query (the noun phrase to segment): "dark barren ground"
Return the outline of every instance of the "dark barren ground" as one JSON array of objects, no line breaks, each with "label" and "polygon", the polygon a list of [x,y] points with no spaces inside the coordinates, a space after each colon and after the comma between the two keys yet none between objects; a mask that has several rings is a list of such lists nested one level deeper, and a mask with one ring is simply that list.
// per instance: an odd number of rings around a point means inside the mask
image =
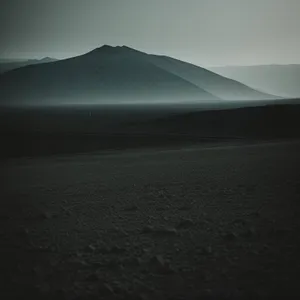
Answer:
[{"label": "dark barren ground", "polygon": [[57,156],[45,158],[21,158],[3,162],[0,173],[2,185],[0,194],[1,266],[2,299],[25,299],[25,294],[34,299],[199,299],[212,297],[233,299],[247,297],[255,299],[271,296],[286,296],[299,295],[300,257],[299,213],[300,185],[300,142],[285,142],[196,147],[168,150],[143,150],[87,155]]},{"label": "dark barren ground", "polygon": [[[252,299],[299,296],[300,254],[300,175],[299,106],[290,107],[207,113],[171,116],[142,124],[146,117],[139,114],[140,120],[123,128],[127,134],[109,134],[114,131],[107,125],[102,133],[87,135],[85,130],[97,129],[97,119],[64,114],[50,114],[15,114],[1,120],[2,124],[0,211],[0,293],[1,299],[225,299]],[[66,125],[76,129],[72,134]],[[122,119],[133,120],[123,114]],[[11,124],[10,128],[3,125]]]}]

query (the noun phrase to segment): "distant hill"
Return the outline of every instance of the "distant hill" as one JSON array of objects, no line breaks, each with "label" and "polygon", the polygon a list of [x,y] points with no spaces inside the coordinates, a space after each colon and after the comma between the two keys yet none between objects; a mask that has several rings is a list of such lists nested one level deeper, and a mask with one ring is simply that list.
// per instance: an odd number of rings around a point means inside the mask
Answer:
[{"label": "distant hill", "polygon": [[219,74],[239,81],[256,89],[263,91],[267,93],[275,94],[284,97],[295,98],[300,97],[300,65],[294,64],[296,65],[263,65],[255,66],[227,67],[223,67],[211,68],[211,70]]},{"label": "distant hill", "polygon": [[174,102],[216,102],[229,99],[234,100],[246,100],[271,99],[276,97],[256,91],[235,81],[227,79],[208,70],[167,57],[151,55],[124,46],[120,47],[103,46],[83,55],[50,63],[35,63],[4,73],[0,76],[0,99],[7,104],[24,104],[28,103],[41,104],[68,104],[82,103],[86,104],[105,103],[117,103],[129,101],[137,103]]},{"label": "distant hill", "polygon": [[146,120],[143,122],[132,123],[131,130],[137,132],[147,132],[147,134],[173,134],[196,135],[204,137],[219,138],[223,137],[250,138],[257,139],[266,138],[270,139],[275,138],[299,138],[300,134],[299,130],[300,126],[300,101],[299,99],[293,104],[281,104],[227,109],[215,110],[186,112],[180,113],[175,115],[160,117],[155,120]]},{"label": "distant hill", "polygon": [[11,70],[23,67],[28,65],[44,63],[53,62],[57,60],[49,57],[45,57],[45,58],[39,60],[35,59],[25,60],[15,60],[17,61],[9,60],[0,60],[0,74]]}]

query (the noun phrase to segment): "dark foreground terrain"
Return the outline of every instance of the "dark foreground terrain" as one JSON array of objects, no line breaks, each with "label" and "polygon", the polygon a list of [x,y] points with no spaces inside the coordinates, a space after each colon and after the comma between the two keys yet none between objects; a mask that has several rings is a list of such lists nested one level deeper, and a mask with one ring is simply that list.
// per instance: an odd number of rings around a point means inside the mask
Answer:
[{"label": "dark foreground terrain", "polygon": [[48,157],[16,158],[1,162],[0,218],[1,252],[0,258],[1,272],[1,299],[220,299],[246,298],[251,299],[300,296],[299,284],[300,272],[300,204],[300,142],[284,142],[244,144],[198,147],[185,147],[175,150],[135,150],[97,154],[68,155]]},{"label": "dark foreground terrain", "polygon": [[134,105],[119,105],[42,107],[0,108],[0,159],[11,157],[46,156],[50,155],[80,153],[102,150],[163,147],[199,144],[224,141],[243,140],[260,141],[282,139],[291,139],[300,138],[300,99],[280,100],[266,102],[259,107],[255,101],[247,103],[248,107],[240,107],[244,102],[230,102],[223,104],[203,104]]}]

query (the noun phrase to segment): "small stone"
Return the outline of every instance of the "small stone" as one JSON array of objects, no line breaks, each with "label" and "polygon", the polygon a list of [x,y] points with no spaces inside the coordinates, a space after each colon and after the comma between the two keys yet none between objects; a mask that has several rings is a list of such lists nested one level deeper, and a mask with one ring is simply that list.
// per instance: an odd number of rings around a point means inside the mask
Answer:
[{"label": "small stone", "polygon": [[86,251],[91,252],[95,252],[96,251],[96,247],[92,245],[88,245],[85,249]]},{"label": "small stone", "polygon": [[49,284],[45,282],[43,283],[42,284],[38,286],[38,288],[41,293],[45,293],[45,294],[50,292],[51,288]]},{"label": "small stone", "polygon": [[80,267],[84,267],[88,266],[87,262],[85,260],[78,257],[74,257],[69,259],[68,260],[67,262],[80,268]]},{"label": "small stone", "polygon": [[109,252],[113,254],[117,254],[121,253],[126,252],[126,249],[122,248],[118,246],[113,246],[113,247],[109,249]]},{"label": "small stone", "polygon": [[231,241],[236,240],[237,236],[234,232],[230,232],[226,234],[225,233],[224,237],[226,240]]},{"label": "small stone", "polygon": [[137,211],[138,210],[138,206],[136,205],[132,205],[127,207],[123,210],[128,211]]},{"label": "small stone", "polygon": [[97,273],[91,273],[93,274],[89,274],[86,278],[87,281],[94,282],[99,280],[99,277]]},{"label": "small stone", "polygon": [[194,222],[192,220],[188,219],[182,219],[177,226],[178,229],[187,229],[193,226],[194,226]]},{"label": "small stone", "polygon": [[249,237],[253,237],[255,234],[255,229],[254,228],[250,228],[246,230],[243,234],[243,236],[248,238]]},{"label": "small stone", "polygon": [[61,288],[57,290],[56,289],[55,296],[59,299],[69,299],[68,294],[66,290],[62,288]]},{"label": "small stone", "polygon": [[184,211],[191,210],[192,207],[191,206],[186,204],[187,205],[181,205],[183,206],[179,207],[179,211],[180,210]]},{"label": "small stone", "polygon": [[207,247],[203,247],[201,251],[202,254],[207,255],[212,254],[212,247],[210,246],[205,246]]},{"label": "small stone", "polygon": [[246,225],[246,221],[244,219],[238,218],[236,219],[232,222],[234,225],[238,225],[239,224],[243,226]]},{"label": "small stone", "polygon": [[177,234],[177,230],[175,228],[163,227],[164,228],[159,228],[155,230],[156,233],[160,235],[175,235]]},{"label": "small stone", "polygon": [[154,227],[150,225],[147,225],[142,229],[142,233],[150,233],[154,231]]},{"label": "small stone", "polygon": [[46,219],[51,219],[52,218],[52,214],[49,212],[45,212],[41,213],[41,218]]},{"label": "small stone", "polygon": [[110,295],[114,295],[115,294],[114,290],[110,285],[106,283],[102,283],[102,285],[101,283],[98,289],[101,294],[102,295],[106,296]]},{"label": "small stone", "polygon": [[164,259],[162,255],[157,255],[153,257],[150,262],[155,268],[158,272],[165,274],[170,274],[174,272],[174,271],[171,267],[169,262]]}]

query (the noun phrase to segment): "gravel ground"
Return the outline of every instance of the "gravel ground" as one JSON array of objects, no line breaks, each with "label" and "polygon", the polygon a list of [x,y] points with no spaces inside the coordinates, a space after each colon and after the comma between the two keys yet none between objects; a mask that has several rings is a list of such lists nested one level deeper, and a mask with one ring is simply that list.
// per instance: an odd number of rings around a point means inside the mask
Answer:
[{"label": "gravel ground", "polygon": [[299,282],[300,276],[300,222],[299,218],[300,204],[300,142],[271,143],[207,148],[195,147],[173,150],[140,150],[112,153],[9,160],[1,163],[0,175],[1,183],[0,198],[1,276],[0,280],[2,299],[91,299],[228,299],[241,298],[254,299],[278,296],[300,296]]}]

